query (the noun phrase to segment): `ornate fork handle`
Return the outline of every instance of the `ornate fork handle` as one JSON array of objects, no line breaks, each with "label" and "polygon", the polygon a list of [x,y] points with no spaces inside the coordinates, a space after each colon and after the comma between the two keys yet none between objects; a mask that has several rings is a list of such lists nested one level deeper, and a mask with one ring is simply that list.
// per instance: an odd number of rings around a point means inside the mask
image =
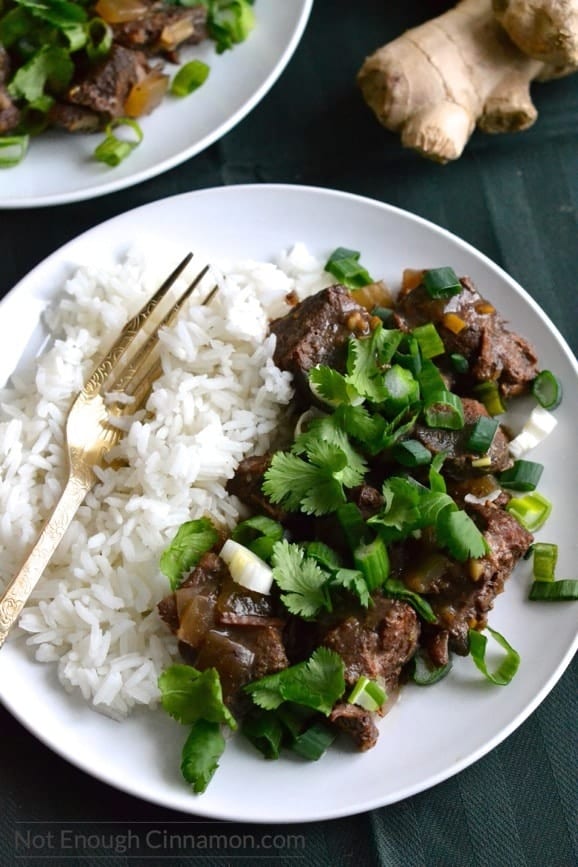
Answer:
[{"label": "ornate fork handle", "polygon": [[90,472],[80,476],[70,476],[51,514],[44,525],[33,547],[15,576],[8,585],[0,602],[0,648],[2,647],[11,628],[22,610],[78,509],[94,482],[94,475]]}]

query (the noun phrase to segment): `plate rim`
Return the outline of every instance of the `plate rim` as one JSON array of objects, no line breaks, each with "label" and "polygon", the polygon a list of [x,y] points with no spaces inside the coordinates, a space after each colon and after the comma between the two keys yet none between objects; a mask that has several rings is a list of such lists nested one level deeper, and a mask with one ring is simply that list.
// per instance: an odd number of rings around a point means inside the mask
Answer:
[{"label": "plate rim", "polygon": [[[69,756],[60,745],[52,743],[34,728],[17,706],[5,698],[0,684],[0,703],[37,739],[62,758],[94,779],[146,802],[191,815],[245,822],[251,824],[288,824],[330,820],[351,816],[396,803],[406,798],[430,789],[475,763],[501,743],[526,721],[552,690],[569,666],[578,648],[578,626],[576,634],[560,661],[530,702],[513,719],[491,738],[468,755],[453,761],[442,770],[429,776],[417,785],[408,785],[387,799],[372,797],[355,805],[327,811],[318,810],[314,815],[305,817],[301,814],[288,815],[284,820],[277,817],[252,818],[225,810],[221,814],[214,810],[204,811],[200,802],[192,800],[190,811],[151,792],[143,796],[128,780],[121,784],[105,772],[95,773],[95,767],[78,756]],[[418,224],[461,247],[502,277],[532,308],[542,321],[546,322],[560,349],[566,356],[574,373],[578,376],[578,362],[562,334],[546,313],[527,291],[499,265],[471,244],[449,230],[407,210],[370,197],[336,189],[296,184],[234,184],[226,186],[217,186],[181,193],[138,206],[99,223],[63,244],[19,280],[0,302],[0,311],[8,298],[40,272],[65,256],[68,249],[97,231],[105,231],[113,224],[145,210],[150,211],[174,201],[196,199],[207,195],[218,196],[236,195],[257,190],[262,193],[310,195],[347,200],[378,209]]]}]

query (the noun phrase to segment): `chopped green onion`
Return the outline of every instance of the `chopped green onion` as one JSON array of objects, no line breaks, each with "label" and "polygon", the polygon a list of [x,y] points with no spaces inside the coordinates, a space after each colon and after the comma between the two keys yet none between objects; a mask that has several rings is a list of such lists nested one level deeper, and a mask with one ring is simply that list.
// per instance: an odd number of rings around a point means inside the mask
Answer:
[{"label": "chopped green onion", "polygon": [[426,465],[431,462],[432,456],[430,452],[422,443],[417,440],[410,439],[399,442],[395,445],[393,451],[393,456],[398,463],[411,468]]},{"label": "chopped green onion", "polygon": [[533,381],[531,387],[531,392],[541,406],[548,410],[552,410],[558,407],[562,399],[562,386],[560,381],[550,370],[542,370]]},{"label": "chopped green onion", "polygon": [[539,463],[525,460],[516,460],[512,467],[504,471],[499,474],[499,481],[503,486],[512,490],[525,492],[534,491],[540,480],[543,470],[543,465]]},{"label": "chopped green onion", "polygon": [[398,579],[388,578],[383,587],[384,595],[403,600],[412,606],[421,618],[430,623],[437,623],[437,618],[428,602],[418,594],[408,589],[402,581]]},{"label": "chopped green onion", "polygon": [[371,310],[371,314],[378,317],[384,325],[390,324],[393,318],[394,313],[393,309],[377,305]]},{"label": "chopped green onion", "polygon": [[464,374],[468,372],[469,368],[469,363],[466,357],[459,353],[452,353],[449,357],[453,368],[456,372],[460,374]]},{"label": "chopped green onion", "polygon": [[199,60],[193,60],[181,66],[172,80],[170,87],[170,92],[177,97],[183,97],[190,94],[203,85],[209,76],[210,68],[207,64]]},{"label": "chopped green onion", "polygon": [[546,581],[550,582],[554,581],[555,571],[557,561],[558,551],[557,545],[552,543],[537,542],[532,546],[533,562],[533,577],[535,581],[545,582]]},{"label": "chopped green onion", "polygon": [[101,18],[97,17],[89,21],[86,28],[87,32],[87,37],[86,52],[89,59],[93,62],[106,56],[111,49],[113,38],[113,32],[111,27]]},{"label": "chopped green onion", "polygon": [[451,661],[441,666],[433,666],[426,654],[419,649],[412,659],[411,674],[411,678],[413,682],[420,686],[427,686],[432,685],[440,681],[448,674],[452,667]]},{"label": "chopped green onion", "polygon": [[[217,54],[220,54],[245,40],[255,25],[255,16],[252,6],[252,0],[213,0],[208,4],[205,0],[204,5],[209,5],[208,30],[211,37],[215,42]],[[182,5],[192,5],[188,2]]]},{"label": "chopped green onion", "polygon": [[494,639],[506,652],[506,656],[493,672],[488,669],[485,660],[487,645],[487,637],[480,632],[472,629],[468,631],[470,653],[476,666],[488,680],[497,685],[506,685],[511,682],[518,669],[520,661],[519,655],[511,646],[501,634],[487,626],[487,630]]},{"label": "chopped green onion", "polygon": [[484,416],[480,416],[476,421],[466,443],[466,449],[477,454],[485,454],[491,446],[495,434],[498,427],[498,423],[495,419]]},{"label": "chopped green onion", "polygon": [[458,396],[451,392],[445,390],[431,394],[426,401],[424,412],[424,416],[426,423],[429,427],[455,430],[463,428],[464,424],[464,414],[462,402]]},{"label": "chopped green onion", "polygon": [[20,163],[26,154],[29,142],[29,135],[15,135],[0,137],[0,168],[5,168],[14,166]]},{"label": "chopped green onion", "polygon": [[533,601],[569,601],[578,599],[578,580],[563,579],[554,581],[536,581],[530,586],[529,599]]},{"label": "chopped green onion", "polygon": [[471,464],[472,468],[486,468],[491,466],[492,462],[491,458],[488,454],[483,456],[476,459],[472,459]]},{"label": "chopped green onion", "polygon": [[552,510],[552,504],[548,499],[536,491],[521,497],[512,498],[506,506],[506,510],[516,518],[520,524],[530,532],[534,532],[542,526],[549,516]]},{"label": "chopped green onion", "polygon": [[406,369],[398,364],[393,364],[386,372],[384,378],[384,385],[388,395],[384,402],[384,407],[386,412],[391,415],[396,415],[405,408],[419,399],[419,385],[417,381],[410,370]]},{"label": "chopped green onion", "polygon": [[337,734],[335,730],[330,729],[328,725],[322,722],[316,722],[296,738],[292,744],[292,750],[304,758],[310,761],[317,761],[326,751],[335,739]]},{"label": "chopped green onion", "polygon": [[462,286],[454,270],[449,267],[442,267],[425,271],[423,279],[423,285],[432,299],[444,299],[460,293],[462,290]]},{"label": "chopped green onion", "polygon": [[360,288],[374,282],[366,269],[359,264],[360,253],[343,247],[338,247],[331,255],[325,265],[325,270],[334,276],[342,283],[351,289]]},{"label": "chopped green onion", "polygon": [[[120,118],[114,120],[107,126],[105,139],[98,145],[93,154],[96,159],[112,167],[118,166],[140,143],[143,138],[143,133],[138,123],[130,118]],[[130,141],[118,138],[111,132],[114,128],[121,125],[127,126],[135,133],[135,141]]]},{"label": "chopped green onion", "polygon": [[473,389],[476,396],[484,405],[489,414],[493,416],[501,414],[506,411],[506,407],[501,398],[497,382],[493,380],[489,380],[477,384]]},{"label": "chopped green onion", "polygon": [[364,541],[367,534],[367,527],[359,508],[355,503],[349,502],[338,507],[336,514],[339,522],[343,529],[349,546],[353,550],[361,545]]},{"label": "chopped green onion", "polygon": [[273,553],[273,548],[276,542],[283,538],[284,531],[282,525],[273,519],[263,515],[255,515],[237,525],[231,535],[233,540],[243,545],[268,563]]},{"label": "chopped green onion", "polygon": [[386,701],[387,695],[384,689],[375,681],[371,680],[365,676],[361,675],[355,685],[350,695],[347,699],[348,703],[355,704],[370,712],[378,711]]},{"label": "chopped green onion", "polygon": [[353,552],[353,558],[355,566],[363,575],[370,590],[374,590],[383,585],[388,577],[390,569],[389,558],[385,544],[380,537],[376,537],[372,542],[358,546]]},{"label": "chopped green onion", "polygon": [[445,353],[445,347],[442,340],[433,323],[430,322],[420,326],[415,327],[411,332],[418,342],[423,358],[432,358]]},{"label": "chopped green onion", "polygon": [[423,400],[427,402],[432,395],[445,391],[447,387],[438,367],[429,359],[423,359],[421,369],[417,378],[421,388]]}]

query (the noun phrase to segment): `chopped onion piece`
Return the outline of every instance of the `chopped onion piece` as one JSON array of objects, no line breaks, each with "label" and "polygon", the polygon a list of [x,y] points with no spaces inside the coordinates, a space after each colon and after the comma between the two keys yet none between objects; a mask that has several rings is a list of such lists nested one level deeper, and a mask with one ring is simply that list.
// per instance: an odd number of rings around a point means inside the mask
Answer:
[{"label": "chopped onion piece", "polygon": [[557,420],[554,415],[544,408],[537,406],[532,411],[522,430],[509,444],[509,450],[511,455],[516,458],[520,458],[524,454],[535,447],[541,442],[553,431],[557,424]]},{"label": "chopped onion piece", "polygon": [[227,539],[220,552],[220,556],[227,565],[234,581],[249,590],[265,594],[270,594],[273,581],[273,573],[270,567],[259,557],[250,550],[232,539]]},{"label": "chopped onion piece", "polygon": [[467,493],[464,497],[464,501],[469,503],[482,505],[495,500],[500,496],[502,492],[500,488],[496,488],[483,496],[479,497],[471,493]]}]

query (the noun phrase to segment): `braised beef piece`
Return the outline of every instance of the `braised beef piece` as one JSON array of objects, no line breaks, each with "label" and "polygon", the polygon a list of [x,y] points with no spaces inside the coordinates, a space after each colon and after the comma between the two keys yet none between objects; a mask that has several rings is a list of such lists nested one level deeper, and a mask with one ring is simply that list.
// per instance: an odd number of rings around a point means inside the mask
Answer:
[{"label": "braised beef piece", "polygon": [[243,459],[236,468],[235,475],[227,481],[226,488],[228,493],[236,496],[254,512],[266,515],[278,521],[283,522],[289,514],[280,506],[272,503],[265,495],[262,490],[264,475],[270,464],[272,457],[271,453],[260,456],[254,456]]},{"label": "braised beef piece", "polygon": [[359,305],[344,286],[337,283],[302,301],[289,312],[271,323],[270,330],[276,335],[277,341],[274,357],[275,365],[293,374],[295,387],[299,397],[309,405],[312,401],[312,394],[308,385],[308,371],[317,365],[327,365],[343,371],[347,353],[347,346],[350,335],[361,336],[370,332],[372,318],[365,308]]},{"label": "braised beef piece", "polygon": [[[423,285],[400,292],[396,304],[394,320],[395,326],[404,330],[409,330],[429,322],[434,322],[448,353],[459,353],[471,362],[468,378],[463,382],[466,388],[473,383],[496,379],[502,394],[506,397],[524,393],[538,372],[537,357],[533,347],[523,338],[514,332],[507,329],[505,321],[490,303],[481,297],[471,280],[467,277],[461,279],[462,292],[447,299],[432,299]],[[454,314],[466,324],[457,334],[443,322],[446,314]]]},{"label": "braised beef piece", "polygon": [[16,128],[20,120],[20,111],[15,105],[5,86],[9,80],[11,67],[9,55],[3,45],[0,42],[0,133],[6,133]]},{"label": "braised beef piece", "polygon": [[508,450],[508,440],[502,428],[498,426],[487,454],[491,461],[488,466],[473,467],[471,462],[481,455],[466,450],[466,443],[478,418],[490,416],[482,403],[470,398],[462,398],[465,423],[461,430],[447,430],[439,428],[432,428],[420,423],[416,424],[411,436],[421,442],[434,455],[444,451],[447,456],[444,462],[444,473],[453,478],[459,479],[499,472],[511,466],[513,462]]},{"label": "braised beef piece", "polygon": [[49,111],[48,116],[48,122],[52,126],[61,128],[73,133],[88,133],[97,131],[104,128],[108,118],[103,115],[83,106],[65,103],[55,102]]},{"label": "braised beef piece", "polygon": [[351,737],[358,750],[366,751],[374,747],[377,741],[379,734],[375,721],[377,715],[370,712],[357,705],[344,702],[339,702],[334,706],[328,720],[338,729]]},{"label": "braised beef piece", "polygon": [[175,592],[164,598],[157,606],[160,615],[178,639],[180,652],[185,661],[201,670],[211,667],[218,669],[222,681],[224,700],[237,713],[242,713],[247,704],[240,690],[245,683],[286,667],[289,663],[284,648],[282,636],[283,618],[277,614],[274,597],[253,592],[234,582],[224,561],[216,553],[208,552],[202,556],[198,564],[181,583]]},{"label": "braised beef piece", "polygon": [[123,115],[125,102],[132,87],[146,76],[150,70],[146,56],[143,52],[131,50],[114,43],[108,55],[88,70],[87,74],[81,80],[74,83],[68,91],[68,102],[86,107],[98,113],[104,113],[110,117],[115,118]]},{"label": "braised beef piece", "polygon": [[366,483],[348,490],[348,500],[356,504],[360,510],[364,521],[368,519],[379,512],[383,505],[384,501],[383,497],[379,490],[372,486]]},{"label": "braised beef piece", "polygon": [[[525,554],[534,538],[507,511],[493,504],[477,505],[465,503],[466,508],[487,541],[490,550],[483,558],[461,563],[435,549],[428,533],[424,531],[420,539],[412,539],[390,547],[390,557],[395,574],[402,579],[409,589],[422,594],[430,604],[438,620],[438,624],[428,626],[424,633],[424,643],[436,665],[447,661],[446,640],[450,649],[463,656],[468,653],[468,628],[483,629],[487,623],[487,616],[497,595],[503,591],[505,582],[521,557]],[[442,634],[434,640],[435,633]]]},{"label": "braised beef piece", "polygon": [[418,619],[414,609],[402,601],[387,598],[374,593],[372,606],[366,609],[360,609],[328,627],[320,643],[338,653],[345,663],[345,678],[348,685],[353,686],[361,675],[384,682],[387,693],[396,690],[403,666],[411,659],[417,647],[420,629]]},{"label": "braised beef piece", "polygon": [[197,44],[208,37],[207,24],[207,7],[202,4],[186,7],[151,3],[150,11],[142,18],[113,25],[114,41],[126,47],[142,50],[149,54],[167,53],[174,60],[174,53],[182,44]]}]

